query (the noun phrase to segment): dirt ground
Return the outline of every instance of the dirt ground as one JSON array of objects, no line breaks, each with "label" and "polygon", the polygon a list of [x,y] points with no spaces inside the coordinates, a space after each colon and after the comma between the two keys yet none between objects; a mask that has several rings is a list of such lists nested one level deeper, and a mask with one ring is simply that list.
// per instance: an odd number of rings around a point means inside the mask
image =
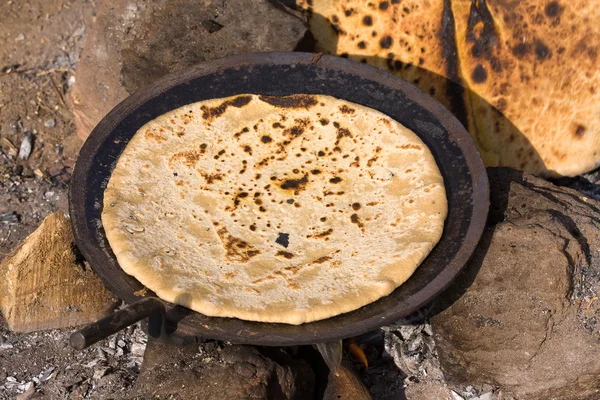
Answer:
[{"label": "dirt ground", "polygon": [[[85,22],[93,16],[96,1],[38,0],[3,0],[0,9],[0,127],[1,146],[0,167],[0,258],[12,250],[20,240],[36,228],[46,215],[60,208],[66,209],[66,185],[81,142],[74,134],[72,115],[66,104],[66,92],[74,80],[74,70],[85,41]],[[23,141],[28,136],[32,138],[32,151],[27,159],[22,160],[17,157]]]},{"label": "dirt ground", "polygon": [[10,333],[1,325],[0,330],[0,400],[12,399],[33,387],[34,392],[29,398],[52,400],[57,399],[94,399],[103,400],[128,398],[124,394],[129,390],[137,378],[142,360],[147,338],[138,326],[131,327],[83,351],[75,351],[67,344],[71,330],[56,330],[27,334],[18,334]]}]

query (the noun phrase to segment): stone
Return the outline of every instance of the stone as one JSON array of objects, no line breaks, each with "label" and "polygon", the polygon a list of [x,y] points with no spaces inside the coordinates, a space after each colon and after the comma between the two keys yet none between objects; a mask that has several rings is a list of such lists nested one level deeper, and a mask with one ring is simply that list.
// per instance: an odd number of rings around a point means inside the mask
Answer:
[{"label": "stone", "polygon": [[487,170],[490,178],[491,204],[488,226],[471,261],[455,282],[440,298],[437,310],[431,321],[440,362],[448,379],[464,384],[492,384],[514,393],[517,398],[538,399],[558,398],[570,400],[600,398],[600,252],[600,203],[572,189],[557,186],[547,181],[506,168],[492,168]]},{"label": "stone", "polygon": [[70,223],[62,212],[58,212],[46,217],[38,229],[25,239],[22,245],[0,262],[0,310],[11,330],[17,332],[28,332],[81,325],[93,322],[109,314],[117,305],[119,301],[105,288],[100,279],[89,266],[81,262],[80,257],[75,250],[73,234]]},{"label": "stone", "polygon": [[120,82],[121,60],[120,54],[122,43],[134,28],[134,24],[146,6],[144,1],[130,0],[107,0],[102,2],[98,9],[92,27],[88,31],[86,43],[75,71],[76,80],[68,94],[69,105],[73,113],[77,136],[84,141],[99,121],[117,104],[129,95]]},{"label": "stone", "polygon": [[267,350],[268,356],[260,352],[257,348],[249,346],[232,346],[226,345],[222,347],[200,346],[201,352],[196,345],[176,347],[150,338],[147,345],[141,370],[133,392],[126,397],[137,400],[153,398],[177,398],[193,400],[250,399],[281,399],[308,400],[313,398],[315,379],[313,371],[305,361],[292,358],[279,349]]},{"label": "stone", "polygon": [[329,372],[327,386],[323,395],[323,400],[351,399],[354,400],[374,400],[370,393],[353,370],[353,368],[346,363],[342,363],[335,372]]},{"label": "stone", "polygon": [[76,72],[76,81],[70,93],[70,97],[78,136],[85,139],[97,123],[117,104],[131,93],[169,73],[205,61],[241,53],[280,51],[293,51],[306,34],[306,27],[301,19],[268,0],[255,0],[250,4],[243,0],[173,0],[158,0],[151,2],[139,0],[105,0],[98,11],[95,23],[91,29]]},{"label": "stone", "polygon": [[451,390],[443,382],[435,381],[428,381],[426,382],[420,382],[408,385],[406,388],[405,397],[408,400],[440,400],[453,399]]},{"label": "stone", "polygon": [[163,3],[148,10],[141,19],[132,38],[124,43],[122,53],[123,58],[122,77],[125,88],[131,93],[169,73],[204,61],[221,58],[233,54],[272,51],[293,51],[306,32],[305,24],[298,18],[281,10],[267,0],[254,1],[250,4],[244,0],[229,0],[225,2],[218,0],[176,0]]},{"label": "stone", "polygon": [[47,119],[44,123],[44,126],[47,128],[54,128],[56,124],[56,120],[52,118],[49,118],[51,119]]}]

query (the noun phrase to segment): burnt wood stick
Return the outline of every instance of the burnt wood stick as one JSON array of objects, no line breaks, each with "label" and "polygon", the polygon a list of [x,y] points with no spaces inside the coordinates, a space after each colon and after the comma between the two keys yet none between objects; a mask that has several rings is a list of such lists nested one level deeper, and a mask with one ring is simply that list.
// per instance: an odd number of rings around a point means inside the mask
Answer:
[{"label": "burnt wood stick", "polygon": [[148,325],[148,334],[153,337],[157,338],[165,335],[165,309],[161,301],[155,298],[148,297],[131,304],[109,316],[85,327],[71,335],[69,340],[70,344],[74,349],[81,350],[99,341],[104,339],[129,326],[147,317],[149,318]]}]

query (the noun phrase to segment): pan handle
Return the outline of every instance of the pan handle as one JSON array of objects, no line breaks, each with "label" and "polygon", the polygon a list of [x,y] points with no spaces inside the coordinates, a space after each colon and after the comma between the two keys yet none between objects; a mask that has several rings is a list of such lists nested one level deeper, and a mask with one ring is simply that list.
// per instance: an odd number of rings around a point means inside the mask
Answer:
[{"label": "pan handle", "polygon": [[70,344],[74,349],[81,350],[99,341],[104,339],[129,326],[147,317],[149,318],[148,323],[148,334],[154,338],[165,337],[166,333],[165,328],[165,309],[163,303],[158,299],[151,297],[147,297],[129,305],[107,317],[85,327],[71,335],[69,340]]}]

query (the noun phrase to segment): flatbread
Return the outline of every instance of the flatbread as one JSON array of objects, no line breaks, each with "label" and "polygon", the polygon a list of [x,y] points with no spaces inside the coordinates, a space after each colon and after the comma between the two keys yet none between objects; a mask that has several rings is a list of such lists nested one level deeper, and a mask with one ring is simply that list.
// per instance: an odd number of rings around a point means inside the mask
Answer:
[{"label": "flatbread", "polygon": [[587,0],[525,0],[521,1],[423,0],[296,0],[297,5],[306,11],[318,50],[360,61],[385,69],[410,81],[432,95],[453,112],[474,138],[487,166],[506,166],[549,177],[577,175],[600,167],[600,6]]},{"label": "flatbread", "polygon": [[147,123],[135,134],[121,155],[105,190],[102,222],[111,247],[121,267],[163,299],[211,316],[234,317],[246,320],[295,324],[324,319],[359,308],[389,294],[409,277],[440,239],[448,209],[442,177],[429,148],[412,132],[379,111],[324,95],[298,95],[283,97],[242,95],[203,101],[174,110]]}]

